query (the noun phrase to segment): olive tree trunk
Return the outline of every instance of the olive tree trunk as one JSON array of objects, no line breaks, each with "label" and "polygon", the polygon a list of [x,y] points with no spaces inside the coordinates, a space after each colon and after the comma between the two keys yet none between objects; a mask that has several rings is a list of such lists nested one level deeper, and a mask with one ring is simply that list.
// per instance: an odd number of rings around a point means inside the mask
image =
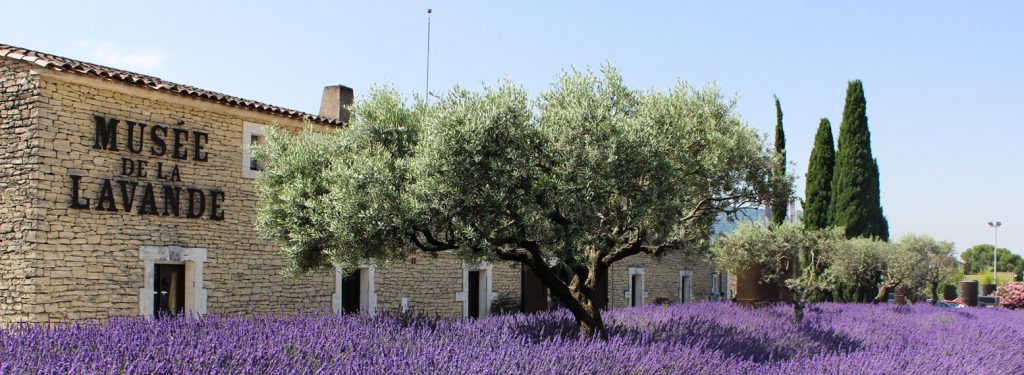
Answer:
[{"label": "olive tree trunk", "polygon": [[498,253],[502,259],[515,261],[530,267],[542,282],[550,291],[553,296],[557,297],[573,315],[577,322],[581,332],[588,337],[597,337],[603,340],[608,340],[608,334],[601,315],[601,310],[604,306],[600,306],[597,291],[597,286],[608,281],[608,265],[601,262],[595,257],[590,267],[574,270],[572,279],[568,284],[557,276],[558,275],[541,255],[538,248],[533,243],[525,242],[522,250],[507,250]]}]

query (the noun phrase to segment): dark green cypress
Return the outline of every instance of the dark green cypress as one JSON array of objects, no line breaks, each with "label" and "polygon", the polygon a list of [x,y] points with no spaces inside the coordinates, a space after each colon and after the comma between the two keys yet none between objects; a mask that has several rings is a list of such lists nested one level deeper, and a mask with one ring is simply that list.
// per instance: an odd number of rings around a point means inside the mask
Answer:
[{"label": "dark green cypress", "polygon": [[877,164],[871,153],[870,134],[866,113],[866,102],[861,81],[856,80],[849,83],[837,148],[832,184],[829,220],[830,225],[844,227],[848,237],[883,237],[888,230],[880,205],[880,194]]},{"label": "dark green cypress", "polygon": [[[777,122],[775,130],[775,151],[778,158],[775,173],[781,176],[786,174],[786,160],[785,137],[783,126],[783,114],[780,102],[777,96],[775,98],[775,104],[777,115]],[[772,222],[776,224],[782,224],[786,219],[789,200],[789,196],[788,191],[775,194],[771,203],[772,217]]]},{"label": "dark green cypress", "polygon": [[805,198],[804,204],[803,223],[806,228],[817,229],[825,228],[829,226],[828,220],[831,196],[831,186],[835,161],[835,153],[833,136],[830,121],[826,118],[822,118],[815,136],[814,145],[812,149],[806,175]]},{"label": "dark green cypress", "polygon": [[878,169],[877,159],[872,159],[873,166],[872,173],[872,178],[869,192],[872,194],[871,199],[871,206],[873,209],[870,232],[875,236],[885,241],[889,240],[888,224],[883,211],[880,201],[880,177]]}]

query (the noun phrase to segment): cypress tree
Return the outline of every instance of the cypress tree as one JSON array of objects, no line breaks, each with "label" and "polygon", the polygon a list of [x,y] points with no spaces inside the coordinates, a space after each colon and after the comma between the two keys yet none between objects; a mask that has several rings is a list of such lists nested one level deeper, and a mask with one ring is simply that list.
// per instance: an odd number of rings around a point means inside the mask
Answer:
[{"label": "cypress tree", "polygon": [[871,224],[871,233],[876,236],[885,241],[889,241],[889,233],[887,220],[884,215],[883,209],[880,202],[880,182],[877,159],[873,159],[872,179],[869,192],[872,192],[871,205],[874,209]]},{"label": "cypress tree", "polygon": [[880,205],[880,195],[877,163],[872,155],[870,144],[870,135],[866,113],[866,102],[861,81],[855,80],[849,83],[840,131],[833,175],[829,214],[829,225],[844,227],[848,237],[882,237],[888,230]]},{"label": "cypress tree", "polygon": [[[783,114],[780,102],[777,96],[774,98],[777,115],[777,122],[775,130],[775,151],[778,157],[775,174],[782,176],[786,174],[786,161],[785,136],[783,126]],[[779,192],[773,198],[771,204],[772,218],[772,222],[776,224],[782,224],[786,219],[789,200],[789,194],[786,192]]]},{"label": "cypress tree", "polygon": [[826,118],[822,118],[815,136],[814,145],[811,153],[806,176],[805,197],[803,219],[803,223],[806,228],[817,229],[825,228],[829,226],[828,218],[831,198],[831,186],[835,161],[835,153],[833,136],[830,121]]}]

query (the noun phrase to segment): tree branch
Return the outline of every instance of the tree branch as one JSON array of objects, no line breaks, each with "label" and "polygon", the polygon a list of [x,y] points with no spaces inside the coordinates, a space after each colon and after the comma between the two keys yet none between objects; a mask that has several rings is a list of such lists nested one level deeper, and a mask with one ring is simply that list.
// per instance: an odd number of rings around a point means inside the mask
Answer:
[{"label": "tree branch", "polygon": [[[429,231],[416,231],[409,234],[408,237],[415,246],[422,251],[434,253],[446,250],[456,249],[457,248],[454,244],[438,241],[429,234]],[[426,245],[418,238],[421,233],[428,243]]]}]

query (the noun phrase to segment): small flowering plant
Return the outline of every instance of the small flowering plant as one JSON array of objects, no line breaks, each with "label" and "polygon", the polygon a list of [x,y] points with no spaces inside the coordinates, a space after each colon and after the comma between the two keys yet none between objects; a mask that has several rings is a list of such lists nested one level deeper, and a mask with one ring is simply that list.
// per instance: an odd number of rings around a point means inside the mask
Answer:
[{"label": "small flowering plant", "polygon": [[1017,282],[1015,283],[1010,283],[1002,284],[997,290],[995,294],[1000,298],[1000,302],[1003,307],[1010,309],[1024,309],[1024,283]]}]

